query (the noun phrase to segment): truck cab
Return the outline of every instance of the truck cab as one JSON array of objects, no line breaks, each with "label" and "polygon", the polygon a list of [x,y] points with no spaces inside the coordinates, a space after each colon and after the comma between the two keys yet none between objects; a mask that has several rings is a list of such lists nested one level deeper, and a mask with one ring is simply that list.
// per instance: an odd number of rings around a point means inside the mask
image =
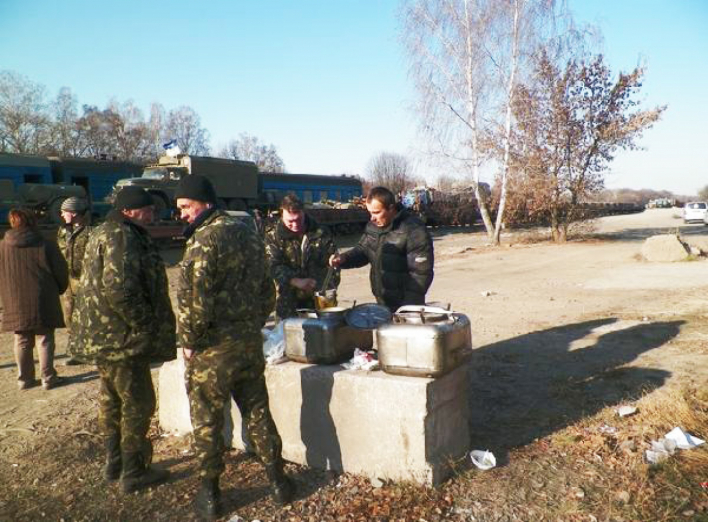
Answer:
[{"label": "truck cab", "polygon": [[119,180],[114,189],[114,193],[124,187],[130,185],[142,187],[152,195],[155,200],[156,206],[162,219],[171,219],[176,208],[175,193],[179,181],[185,176],[197,173],[208,178],[214,186],[221,207],[231,210],[246,210],[258,199],[258,170],[255,163],[245,161],[193,156],[181,154],[176,156],[162,156],[156,164],[145,166],[141,177]]}]

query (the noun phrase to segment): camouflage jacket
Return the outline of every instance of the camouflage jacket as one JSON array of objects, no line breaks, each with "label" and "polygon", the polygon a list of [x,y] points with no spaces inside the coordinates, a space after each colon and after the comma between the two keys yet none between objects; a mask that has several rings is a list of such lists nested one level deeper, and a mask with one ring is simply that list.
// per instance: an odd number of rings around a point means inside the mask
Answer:
[{"label": "camouflage jacket", "polygon": [[273,309],[274,301],[274,289],[266,263],[263,242],[255,230],[223,212],[217,210],[210,214],[196,229],[187,241],[183,260],[180,265],[180,275],[178,285],[178,340],[181,347],[197,350],[201,350],[244,337],[250,338],[261,329]]},{"label": "camouflage jacket", "polygon": [[155,362],[171,360],[176,357],[175,320],[168,293],[168,283],[165,266],[154,243],[143,228],[128,220],[118,211],[111,211],[104,222],[93,229],[86,248],[90,255],[86,256],[77,292],[75,308],[72,317],[72,335],[70,341],[70,353],[82,360],[100,363],[111,363],[144,361]]},{"label": "camouflage jacket", "polygon": [[82,270],[82,265],[87,243],[89,238],[91,227],[85,225],[81,225],[74,227],[70,225],[66,225],[59,228],[57,235],[57,243],[68,264],[70,277],[76,279],[80,278]]},{"label": "camouflage jacket", "polygon": [[[321,290],[328,268],[328,261],[330,256],[335,253],[336,249],[332,236],[326,228],[322,227],[313,219],[306,215],[305,222],[305,235],[299,236],[287,229],[281,221],[266,234],[266,250],[272,276],[276,284],[278,295],[277,312],[279,317],[283,318],[294,315],[296,309],[313,296],[306,296],[289,284],[292,278],[313,278],[317,283],[317,290]],[[335,289],[339,286],[340,276],[337,270],[331,278],[327,289]]]}]

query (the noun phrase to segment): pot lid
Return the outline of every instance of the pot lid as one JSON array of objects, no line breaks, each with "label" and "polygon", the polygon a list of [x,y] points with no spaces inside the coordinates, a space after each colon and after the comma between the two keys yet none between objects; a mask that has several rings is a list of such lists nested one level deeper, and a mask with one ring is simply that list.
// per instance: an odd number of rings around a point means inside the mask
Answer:
[{"label": "pot lid", "polygon": [[355,306],[348,311],[345,316],[345,320],[348,325],[354,328],[361,329],[374,329],[383,324],[390,323],[392,316],[392,312],[385,306],[372,303],[370,304],[363,304]]}]

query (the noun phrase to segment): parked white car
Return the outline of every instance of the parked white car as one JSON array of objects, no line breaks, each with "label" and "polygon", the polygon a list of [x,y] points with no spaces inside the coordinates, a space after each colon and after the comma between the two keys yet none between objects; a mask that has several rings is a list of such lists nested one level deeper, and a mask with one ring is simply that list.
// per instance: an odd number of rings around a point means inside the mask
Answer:
[{"label": "parked white car", "polygon": [[682,214],[684,223],[697,222],[701,222],[705,223],[706,216],[708,215],[708,203],[704,202],[687,202],[683,208]]}]

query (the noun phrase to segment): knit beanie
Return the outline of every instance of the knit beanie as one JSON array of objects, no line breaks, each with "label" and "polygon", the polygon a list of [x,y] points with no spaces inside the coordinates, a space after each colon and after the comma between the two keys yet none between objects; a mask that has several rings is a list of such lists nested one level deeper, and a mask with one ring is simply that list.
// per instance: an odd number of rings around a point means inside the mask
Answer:
[{"label": "knit beanie", "polygon": [[217,204],[217,199],[216,194],[213,186],[209,179],[204,176],[196,174],[190,174],[181,179],[176,189],[175,199],[182,198],[186,198],[207,203]]},{"label": "knit beanie", "polygon": [[149,206],[154,205],[154,201],[151,195],[141,187],[129,185],[121,189],[115,198],[114,207],[118,210],[127,210],[138,209]]},{"label": "knit beanie", "polygon": [[69,197],[62,202],[60,209],[62,211],[71,212],[77,214],[83,214],[87,209],[87,204],[85,200],[81,198],[75,197]]}]

